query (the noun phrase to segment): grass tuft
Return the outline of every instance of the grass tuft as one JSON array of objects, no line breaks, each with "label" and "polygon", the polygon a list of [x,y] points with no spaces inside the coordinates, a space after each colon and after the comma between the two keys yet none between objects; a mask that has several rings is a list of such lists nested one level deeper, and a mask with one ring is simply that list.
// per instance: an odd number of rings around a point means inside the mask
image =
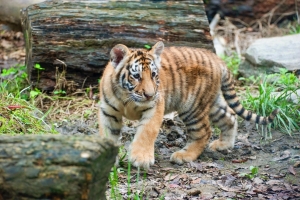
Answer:
[{"label": "grass tuft", "polygon": [[230,70],[234,76],[235,77],[239,76],[238,75],[238,71],[241,60],[238,56],[237,53],[234,53],[230,56],[222,56],[221,59],[225,62],[227,66]]},{"label": "grass tuft", "polygon": [[46,123],[45,120],[47,114],[45,114],[35,107],[34,104],[29,101],[30,99],[30,87],[27,80],[26,67],[24,66],[17,66],[7,69],[3,69],[1,73],[0,94],[0,134],[34,134],[53,133],[57,133],[54,128]]},{"label": "grass tuft", "polygon": [[[246,97],[241,101],[245,108],[255,111],[258,114],[265,116],[269,115],[272,111],[278,108],[280,111],[277,115],[273,123],[274,128],[291,135],[295,131],[300,130],[300,107],[299,103],[293,103],[291,100],[291,93],[296,95],[296,91],[300,89],[300,82],[298,78],[292,73],[287,73],[286,69],[281,69],[280,73],[268,75],[263,78],[260,78],[259,90],[259,94],[256,96],[252,95],[251,89],[248,86],[246,93]],[[300,98],[298,96],[298,101]]]}]

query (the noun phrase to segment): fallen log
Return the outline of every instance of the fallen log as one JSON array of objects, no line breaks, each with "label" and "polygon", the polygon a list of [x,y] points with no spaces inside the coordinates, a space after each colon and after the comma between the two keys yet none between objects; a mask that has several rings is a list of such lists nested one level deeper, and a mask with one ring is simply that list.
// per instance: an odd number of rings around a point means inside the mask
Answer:
[{"label": "fallen log", "polygon": [[[52,91],[58,83],[58,79],[57,72],[64,72],[65,79],[72,82],[72,88],[87,87],[91,85],[96,85],[107,62],[109,53],[111,48],[118,43],[122,43],[130,47],[142,48],[146,45],[153,45],[159,40],[163,40],[166,46],[188,46],[205,48],[214,51],[209,30],[208,22],[202,0],[198,1],[102,1],[96,1],[83,0],[79,1],[48,1],[30,6],[22,11],[22,25],[26,43],[26,62],[29,78],[33,85],[43,90]],[[34,67],[37,63],[41,65],[42,70]],[[69,85],[65,83],[65,88]]]},{"label": "fallen log", "polygon": [[7,200],[20,200],[47,199],[82,200],[87,199],[91,200],[100,199],[105,199],[106,185],[109,173],[115,161],[118,149],[110,140],[89,136],[71,137],[47,135],[26,135],[24,136],[0,136],[0,199]]}]

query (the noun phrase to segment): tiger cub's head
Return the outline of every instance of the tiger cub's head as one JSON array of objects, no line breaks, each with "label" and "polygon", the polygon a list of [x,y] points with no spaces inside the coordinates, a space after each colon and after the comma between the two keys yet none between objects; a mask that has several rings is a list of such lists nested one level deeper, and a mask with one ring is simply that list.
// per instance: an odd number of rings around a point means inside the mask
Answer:
[{"label": "tiger cub's head", "polygon": [[119,44],[112,48],[110,55],[110,64],[114,67],[116,76],[116,81],[122,89],[128,96],[129,100],[136,102],[145,102],[153,100],[157,97],[157,91],[159,83],[159,78],[158,74],[160,66],[160,56],[164,48],[163,42],[157,42],[150,50],[142,49],[128,49],[125,45]]}]

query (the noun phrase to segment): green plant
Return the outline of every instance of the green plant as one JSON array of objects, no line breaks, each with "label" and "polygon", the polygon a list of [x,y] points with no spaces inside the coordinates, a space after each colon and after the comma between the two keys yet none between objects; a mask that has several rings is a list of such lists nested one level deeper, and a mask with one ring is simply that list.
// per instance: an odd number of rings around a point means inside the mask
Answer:
[{"label": "green plant", "polygon": [[253,76],[247,77],[249,78],[241,77],[237,80],[242,81],[246,84],[244,85],[250,85],[254,84],[252,85],[258,84],[261,78],[262,77],[256,77],[252,75]]},{"label": "green plant", "polygon": [[53,94],[58,95],[62,95],[60,96],[65,95],[66,95],[66,91],[62,90],[57,90],[53,91]]},{"label": "green plant", "polygon": [[240,173],[239,176],[241,177],[245,177],[249,179],[252,179],[258,175],[258,167],[254,166],[250,166],[249,168],[250,172],[248,173]]},{"label": "green plant", "polygon": [[2,80],[0,84],[0,92],[7,91],[8,93],[12,93],[16,98],[28,99],[29,97],[27,93],[25,91],[29,88],[28,85],[27,75],[26,70],[26,66],[22,65],[17,65],[15,66],[7,69],[3,69],[0,76]]},{"label": "green plant", "polygon": [[41,67],[40,64],[36,64],[35,63],[34,68],[37,69],[38,77],[37,75],[37,80],[39,83],[40,77],[40,71],[45,69]]},{"label": "green plant", "polygon": [[300,24],[297,24],[293,26],[292,24],[290,27],[289,33],[292,34],[299,34],[300,32]]},{"label": "green plant", "polygon": [[111,191],[110,198],[113,199],[118,200],[116,199],[121,199],[121,195],[118,189],[119,180],[118,175],[117,167],[115,165],[112,169],[112,173],[111,171],[109,177],[109,182],[111,187]]},{"label": "green plant", "polygon": [[[253,96],[250,88],[247,88],[246,94],[246,98],[242,100],[242,104],[243,104],[245,108],[253,110],[257,113],[261,115],[266,116],[270,114],[273,110],[278,109],[280,110],[273,122],[274,128],[276,128],[291,135],[295,130],[299,130],[300,126],[300,108],[299,104],[295,104],[290,102],[291,93],[293,93],[300,88],[300,81],[295,75],[290,73],[286,73],[287,71],[282,69],[279,73],[275,74],[267,75],[263,78],[261,78],[261,82],[259,86],[259,96]],[[267,133],[270,134],[270,132]]]},{"label": "green plant", "polygon": [[144,44],[144,48],[149,49],[151,49],[151,46],[146,44],[145,46]]},{"label": "green plant", "polygon": [[221,57],[224,61],[235,77],[238,75],[238,71],[241,60],[236,53],[234,53],[230,56],[223,56]]},{"label": "green plant", "polygon": [[0,119],[0,134],[31,134],[54,133],[58,133],[54,129],[47,124],[44,120],[46,116],[34,106],[27,101],[23,99],[15,97],[13,94],[7,92],[2,89],[2,93],[0,99],[0,114],[1,112]]},{"label": "green plant", "polygon": [[42,93],[39,89],[35,88],[35,89],[30,91],[30,97],[31,99],[35,99],[36,97]]},{"label": "green plant", "polygon": [[[126,169],[122,167],[126,165],[124,161],[127,156],[127,153],[123,145],[119,149],[118,159],[118,163],[120,167],[117,168],[116,166],[113,167],[109,177],[109,183],[111,188],[110,191],[110,199],[114,199],[117,200],[122,199],[119,189],[119,181],[120,183],[119,177],[120,173],[124,173]],[[144,186],[144,184],[140,184],[140,176],[141,172],[139,167],[136,176],[136,186],[139,190],[133,193],[132,192],[131,186],[132,186],[131,164],[132,163],[128,162],[126,163],[127,167],[127,193],[128,199],[132,199],[137,200],[143,199],[143,195],[145,195]],[[146,173],[144,170],[143,175],[143,182],[146,178]]]},{"label": "green plant", "polygon": [[29,92],[30,88],[27,80],[26,67],[18,65],[8,69],[3,69],[0,75],[2,80],[0,84],[0,114],[0,134],[32,134],[53,133],[57,133],[53,126],[48,125],[45,121],[46,116],[48,115],[51,109],[45,114],[35,107],[33,102],[26,101],[34,98],[42,92],[36,89]]}]

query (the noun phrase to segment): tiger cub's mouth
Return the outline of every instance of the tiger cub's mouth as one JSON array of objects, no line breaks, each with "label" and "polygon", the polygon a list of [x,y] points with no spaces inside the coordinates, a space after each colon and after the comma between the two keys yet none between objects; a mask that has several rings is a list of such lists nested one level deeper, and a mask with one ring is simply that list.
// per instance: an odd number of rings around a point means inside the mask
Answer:
[{"label": "tiger cub's mouth", "polygon": [[149,102],[155,100],[156,96],[157,98],[157,93],[153,94],[155,95],[149,96],[145,94],[143,95],[135,94],[131,95],[131,99],[135,102]]}]

